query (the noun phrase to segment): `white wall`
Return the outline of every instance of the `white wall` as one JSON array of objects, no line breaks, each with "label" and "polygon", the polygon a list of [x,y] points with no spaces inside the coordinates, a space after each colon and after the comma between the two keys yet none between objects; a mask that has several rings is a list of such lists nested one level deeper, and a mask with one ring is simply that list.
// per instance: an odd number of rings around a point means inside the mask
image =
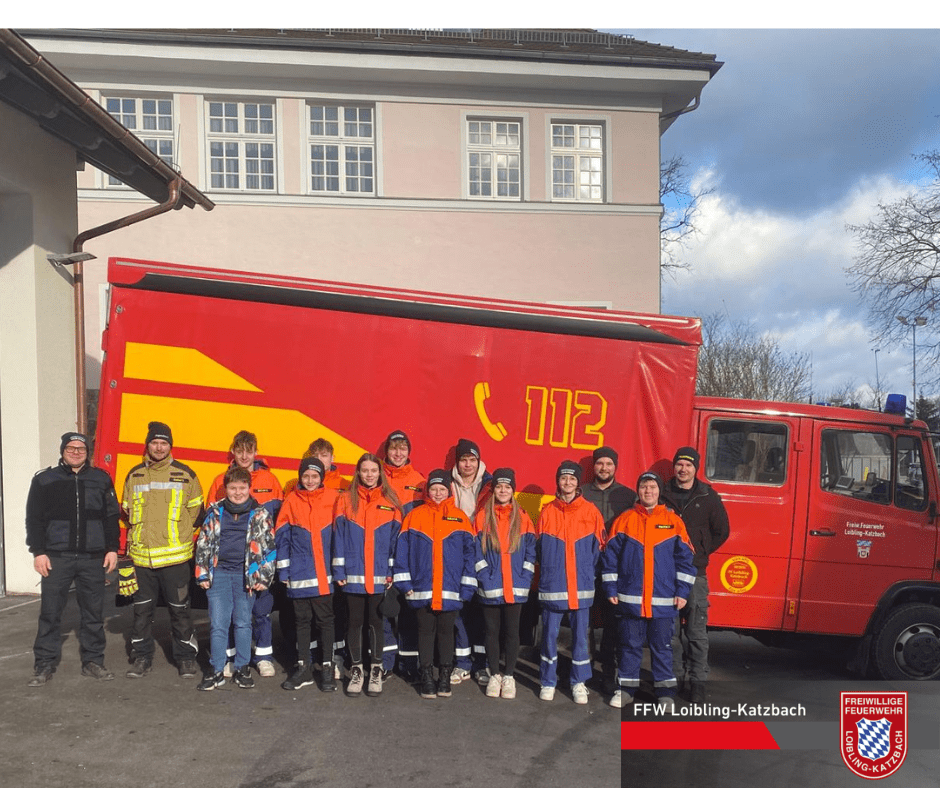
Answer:
[{"label": "white wall", "polygon": [[0,103],[0,458],[2,469],[3,559],[6,591],[36,593],[39,577],[32,568],[32,558],[25,547],[25,503],[30,481],[36,471],[58,461],[59,435],[75,427],[74,326],[71,275],[52,267],[46,260],[47,252],[69,252],[76,228],[75,150],[45,133],[32,121],[6,105]]}]

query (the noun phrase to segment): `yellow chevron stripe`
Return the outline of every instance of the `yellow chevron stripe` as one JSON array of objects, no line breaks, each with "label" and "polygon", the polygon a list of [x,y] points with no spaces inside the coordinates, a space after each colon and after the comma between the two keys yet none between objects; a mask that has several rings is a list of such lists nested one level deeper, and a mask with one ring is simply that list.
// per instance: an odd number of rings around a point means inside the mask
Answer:
[{"label": "yellow chevron stripe", "polygon": [[258,392],[262,391],[227,368],[195,349],[134,342],[127,342],[125,353],[124,377],[159,382]]},{"label": "yellow chevron stripe", "polygon": [[234,434],[242,429],[254,432],[259,438],[259,454],[300,458],[311,442],[321,436],[333,443],[335,462],[354,464],[366,450],[297,410],[127,393],[122,397],[119,440],[123,442],[142,443],[146,436],[148,422],[152,420],[164,421],[172,429],[175,447],[227,452]]}]

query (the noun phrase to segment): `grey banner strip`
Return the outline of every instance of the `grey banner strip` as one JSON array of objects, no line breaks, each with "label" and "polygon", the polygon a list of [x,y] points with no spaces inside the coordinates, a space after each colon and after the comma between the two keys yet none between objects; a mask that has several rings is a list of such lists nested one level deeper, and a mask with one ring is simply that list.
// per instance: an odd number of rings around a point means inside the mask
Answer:
[{"label": "grey banner strip", "polygon": [[[782,721],[781,722],[764,720],[767,728],[781,749],[822,750],[839,749],[840,726],[838,722]],[[913,749],[940,749],[940,731],[935,725],[912,726],[913,719],[908,719],[908,748]]]}]

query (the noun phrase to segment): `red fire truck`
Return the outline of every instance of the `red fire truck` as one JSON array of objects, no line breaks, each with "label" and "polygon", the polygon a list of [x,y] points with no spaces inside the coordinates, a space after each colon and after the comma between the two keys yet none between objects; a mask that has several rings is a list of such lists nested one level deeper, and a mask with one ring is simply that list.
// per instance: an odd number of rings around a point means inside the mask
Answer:
[{"label": "red fire truck", "polygon": [[619,480],[629,484],[648,467],[670,476],[670,460],[678,445],[696,445],[702,456],[700,475],[723,496],[731,522],[731,537],[709,563],[710,625],[744,632],[774,645],[826,635],[852,645],[854,668],[892,679],[929,679],[940,675],[940,566],[937,534],[940,481],[925,424],[901,416],[843,408],[694,397],[696,365],[701,336],[699,319],[575,308],[115,259],[109,261],[110,302],[101,381],[96,462],[114,476],[119,489],[129,468],[140,460],[149,420],[164,421],[174,430],[174,456],[194,468],[205,486],[227,465],[231,437],[242,428],[257,433],[262,454],[283,483],[296,474],[297,460],[316,437],[332,441],[339,470],[349,476],[360,454],[377,451],[388,432],[403,428],[411,438],[413,463],[425,470],[453,462],[453,447],[461,436],[478,442],[486,465],[516,468],[520,501],[533,515],[554,491],[554,473],[561,459],[575,459],[589,471],[592,449],[609,444],[620,451]]}]

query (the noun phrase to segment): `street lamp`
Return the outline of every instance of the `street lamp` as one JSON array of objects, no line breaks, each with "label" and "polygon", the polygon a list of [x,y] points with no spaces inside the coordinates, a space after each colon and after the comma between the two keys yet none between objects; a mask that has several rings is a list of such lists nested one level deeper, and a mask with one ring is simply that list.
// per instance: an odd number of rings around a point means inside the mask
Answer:
[{"label": "street lamp", "polygon": [[878,360],[877,355],[880,349],[875,347],[874,352],[874,356],[876,372],[876,389],[877,407],[878,411],[881,411],[880,384],[880,378],[878,368]]},{"label": "street lamp", "polygon": [[921,316],[910,319],[904,316],[897,316],[897,320],[906,326],[912,326],[912,341],[913,345],[912,358],[913,398],[913,418],[916,419],[917,415],[916,373],[916,327],[927,325],[927,318]]}]

